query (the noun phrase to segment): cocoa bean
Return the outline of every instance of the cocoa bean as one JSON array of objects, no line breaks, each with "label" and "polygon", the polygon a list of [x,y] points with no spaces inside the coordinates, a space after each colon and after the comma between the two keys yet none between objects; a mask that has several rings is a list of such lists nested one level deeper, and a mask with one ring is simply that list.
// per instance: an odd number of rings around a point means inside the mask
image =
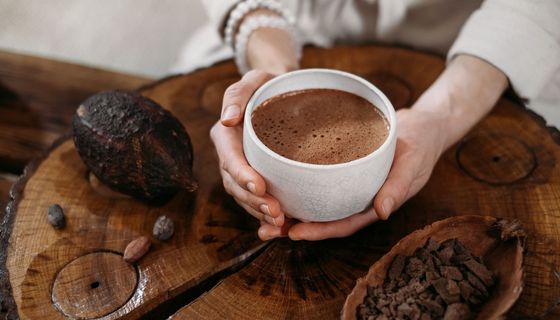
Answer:
[{"label": "cocoa bean", "polygon": [[164,240],[164,241],[169,239],[173,236],[174,230],[174,225],[173,220],[164,215],[158,217],[155,223],[154,222],[153,233],[154,237],[155,237],[160,240]]},{"label": "cocoa bean", "polygon": [[63,209],[57,204],[52,204],[48,209],[48,221],[54,228],[59,229],[63,228],[65,225],[65,217]]},{"label": "cocoa bean", "polygon": [[124,260],[129,263],[133,263],[137,261],[145,255],[149,250],[151,243],[148,237],[145,236],[141,236],[130,242],[126,247],[123,256]]}]

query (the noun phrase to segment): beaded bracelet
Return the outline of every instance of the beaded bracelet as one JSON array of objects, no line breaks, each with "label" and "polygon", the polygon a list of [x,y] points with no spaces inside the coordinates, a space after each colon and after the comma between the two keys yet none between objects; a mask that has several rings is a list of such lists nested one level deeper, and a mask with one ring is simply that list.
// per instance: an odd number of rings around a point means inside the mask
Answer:
[{"label": "beaded bracelet", "polygon": [[296,53],[296,59],[298,60],[301,58],[302,48],[301,42],[295,28],[280,16],[262,15],[257,15],[246,18],[241,25],[235,39],[235,61],[239,71],[242,75],[249,71],[250,69],[247,59],[246,50],[249,37],[253,31],[259,28],[273,28],[287,31],[291,35],[293,48]]},{"label": "beaded bracelet", "polygon": [[291,24],[295,24],[295,20],[293,17],[279,2],[272,0],[246,0],[239,2],[231,12],[228,18],[224,32],[226,44],[233,48],[234,46],[234,34],[237,29],[240,22],[248,13],[257,9],[267,9],[277,13],[285,19]]}]

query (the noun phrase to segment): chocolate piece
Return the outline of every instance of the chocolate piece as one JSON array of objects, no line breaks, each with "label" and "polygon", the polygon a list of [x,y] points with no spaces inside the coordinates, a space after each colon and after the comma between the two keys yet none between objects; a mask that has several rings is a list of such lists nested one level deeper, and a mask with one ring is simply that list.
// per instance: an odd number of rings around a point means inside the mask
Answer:
[{"label": "chocolate piece", "polygon": [[389,269],[388,274],[389,279],[396,279],[400,276],[405,265],[405,261],[406,257],[401,255],[397,255],[394,259]]},{"label": "chocolate piece", "polygon": [[442,264],[446,265],[450,265],[451,263],[451,258],[454,254],[454,250],[452,244],[449,244],[445,246],[442,243],[441,249],[437,252],[437,256],[441,261]]},{"label": "chocolate piece", "polygon": [[463,280],[463,277],[461,272],[458,267],[450,266],[443,266],[441,267],[440,268],[440,272],[443,277],[453,280],[458,281]]},{"label": "chocolate piece", "polygon": [[473,294],[478,291],[471,286],[468,281],[464,280],[458,283],[458,285],[460,289],[461,295],[464,300],[468,301]]},{"label": "chocolate piece", "polygon": [[455,303],[448,306],[444,315],[443,320],[463,320],[471,318],[472,315],[468,306],[464,304],[460,303]]},{"label": "chocolate piece", "polygon": [[432,320],[432,317],[427,313],[422,313],[421,317],[420,315],[420,320]]},{"label": "chocolate piece", "polygon": [[437,274],[437,272],[434,272],[430,271],[426,273],[426,282],[431,285],[434,281],[440,278],[439,274]]},{"label": "chocolate piece", "polygon": [[425,245],[425,249],[431,252],[437,251],[438,250],[440,246],[439,243],[431,238],[429,238],[426,243]]},{"label": "chocolate piece", "polygon": [[430,299],[426,299],[426,300],[420,302],[420,306],[421,304],[426,310],[430,312],[430,314],[434,315],[437,317],[441,317],[444,313],[444,306],[434,300]]},{"label": "chocolate piece", "polygon": [[464,262],[464,265],[475,275],[488,287],[492,285],[494,281],[492,274],[484,265],[478,262],[473,259],[471,259]]},{"label": "chocolate piece", "polygon": [[426,267],[424,263],[419,259],[415,257],[413,257],[409,259],[407,264],[405,268],[405,272],[412,278],[418,278],[422,276],[422,275],[426,273]]},{"label": "chocolate piece", "polygon": [[476,276],[471,273],[467,271],[467,279],[470,284],[481,293],[484,297],[488,296],[488,292],[485,286]]},{"label": "chocolate piece", "polygon": [[415,253],[415,256],[421,260],[422,262],[427,263],[431,256],[430,252],[427,249],[423,248],[418,248]]},{"label": "chocolate piece", "polygon": [[432,284],[437,292],[444,301],[448,304],[454,303],[460,301],[460,290],[456,282],[452,280],[450,280],[443,278],[436,280]]}]

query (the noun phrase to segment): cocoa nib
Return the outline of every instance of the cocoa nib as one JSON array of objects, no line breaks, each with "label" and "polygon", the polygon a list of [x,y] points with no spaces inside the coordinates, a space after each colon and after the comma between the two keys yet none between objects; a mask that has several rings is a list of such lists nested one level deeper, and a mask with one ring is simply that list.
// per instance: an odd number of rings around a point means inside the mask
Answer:
[{"label": "cocoa nib", "polygon": [[469,319],[473,317],[473,310],[488,297],[488,291],[494,283],[494,276],[478,258],[473,256],[457,239],[450,239],[440,243],[432,239],[428,239],[423,247],[417,249],[413,256],[407,257],[400,255],[396,255],[390,266],[385,280],[382,286],[374,287],[368,286],[366,296],[363,301],[358,307],[356,315],[358,319],[446,319],[450,320],[459,319]]}]

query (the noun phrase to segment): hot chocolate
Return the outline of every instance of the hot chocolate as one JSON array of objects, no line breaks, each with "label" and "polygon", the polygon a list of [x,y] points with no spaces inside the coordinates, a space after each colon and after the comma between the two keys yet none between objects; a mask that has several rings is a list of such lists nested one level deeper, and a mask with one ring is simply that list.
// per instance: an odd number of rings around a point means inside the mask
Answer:
[{"label": "hot chocolate", "polygon": [[334,164],[352,161],[370,154],[384,143],[389,133],[389,123],[381,111],[366,99],[348,92],[332,89],[306,89],[306,90],[287,92],[264,101],[252,114],[252,124],[257,136],[268,148],[285,157],[296,161],[314,164]]}]

